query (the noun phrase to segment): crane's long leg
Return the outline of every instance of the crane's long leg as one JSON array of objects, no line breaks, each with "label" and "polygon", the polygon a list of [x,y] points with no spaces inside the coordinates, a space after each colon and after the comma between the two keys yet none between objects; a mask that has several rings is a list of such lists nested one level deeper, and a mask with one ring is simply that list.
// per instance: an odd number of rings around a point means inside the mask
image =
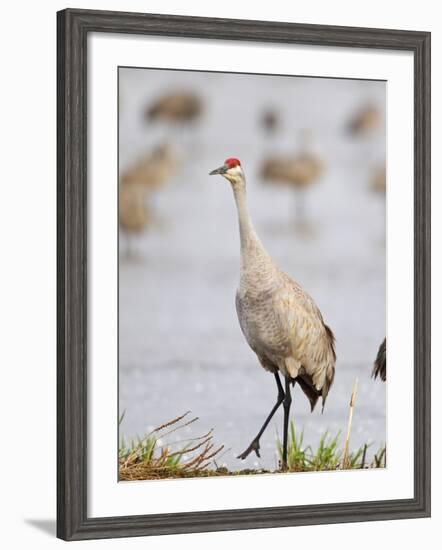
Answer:
[{"label": "crane's long leg", "polygon": [[278,372],[274,373],[278,389],[277,401],[265,421],[257,435],[246,450],[241,454],[237,458],[244,460],[253,450],[259,458],[261,453],[259,453],[260,447],[259,442],[260,438],[268,425],[271,419],[277,410],[284,400],[285,396],[284,390],[281,383]]},{"label": "crane's long leg", "polygon": [[287,469],[287,456],[288,438],[289,416],[292,399],[291,395],[290,386],[291,381],[290,377],[286,376],[285,379],[285,395],[283,403],[284,413],[283,439],[283,446],[282,467],[283,471]]},{"label": "crane's long leg", "polygon": [[304,189],[295,189],[295,194],[294,192],[295,198],[295,225],[301,226],[305,223],[306,219],[306,198]]}]

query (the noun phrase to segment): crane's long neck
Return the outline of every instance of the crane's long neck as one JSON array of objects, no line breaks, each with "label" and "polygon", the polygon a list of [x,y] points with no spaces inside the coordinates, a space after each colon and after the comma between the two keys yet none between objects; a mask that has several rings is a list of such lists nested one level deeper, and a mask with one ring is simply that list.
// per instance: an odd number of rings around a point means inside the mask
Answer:
[{"label": "crane's long neck", "polygon": [[248,209],[247,202],[245,179],[244,181],[243,177],[240,181],[232,185],[235,200],[238,214],[242,263],[246,262],[258,256],[268,256],[254,229],[253,226]]},{"label": "crane's long neck", "polygon": [[246,248],[249,242],[256,238],[256,234],[254,230],[248,209],[246,191],[244,182],[242,182],[233,186],[233,190],[238,216],[239,227],[241,247],[242,250]]}]

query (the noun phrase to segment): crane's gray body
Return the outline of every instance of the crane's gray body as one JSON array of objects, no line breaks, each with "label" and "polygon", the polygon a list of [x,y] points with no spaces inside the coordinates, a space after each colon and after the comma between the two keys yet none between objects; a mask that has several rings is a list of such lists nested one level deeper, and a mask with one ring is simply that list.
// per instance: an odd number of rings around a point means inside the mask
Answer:
[{"label": "crane's gray body", "polygon": [[320,395],[324,404],[330,387],[333,383],[336,358],[334,348],[334,338],[330,329],[325,325],[320,311],[310,296],[292,279],[275,265],[261,243],[254,230],[247,210],[245,188],[245,181],[240,167],[229,174],[237,206],[240,229],[241,253],[240,283],[236,296],[236,308],[241,329],[250,347],[254,351],[263,367],[270,372],[279,372],[293,381],[297,380],[310,402],[312,411]]}]

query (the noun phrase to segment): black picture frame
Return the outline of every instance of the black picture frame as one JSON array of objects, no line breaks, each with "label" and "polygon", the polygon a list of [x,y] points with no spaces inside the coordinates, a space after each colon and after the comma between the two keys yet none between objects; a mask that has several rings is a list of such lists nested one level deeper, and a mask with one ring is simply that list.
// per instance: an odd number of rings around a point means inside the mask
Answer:
[{"label": "black picture frame", "polygon": [[[68,9],[57,13],[57,319],[57,536],[65,540],[73,540],[245,529],[425,517],[430,516],[430,42],[430,32],[424,32],[226,19]],[[301,44],[412,51],[414,58],[414,397],[414,497],[410,499],[215,511],[94,518],[87,516],[87,137],[87,35],[92,32],[141,34],[161,36]]]}]

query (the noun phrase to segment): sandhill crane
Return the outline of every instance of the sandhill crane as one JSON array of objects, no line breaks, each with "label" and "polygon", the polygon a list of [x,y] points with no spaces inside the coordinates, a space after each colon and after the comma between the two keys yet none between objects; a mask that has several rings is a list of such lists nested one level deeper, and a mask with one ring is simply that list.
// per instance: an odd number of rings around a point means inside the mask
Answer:
[{"label": "sandhill crane", "polygon": [[267,134],[271,134],[275,132],[279,124],[279,118],[278,114],[275,110],[268,108],[263,111],[261,115],[261,123],[263,127]]},{"label": "sandhill crane", "polygon": [[121,231],[126,235],[128,245],[127,252],[129,255],[131,251],[130,244],[130,240],[132,236],[139,235],[145,230],[150,219],[149,211],[146,202],[146,190],[139,182],[130,184],[120,185],[119,194],[119,222]]},{"label": "sandhill crane", "polygon": [[385,229],[386,225],[386,168],[385,163],[373,170],[368,183],[370,191],[376,193],[381,200],[381,205],[380,219],[378,225],[382,232],[382,242],[385,243],[386,235]]},{"label": "sandhill crane", "polygon": [[322,173],[323,169],[323,164],[320,158],[312,152],[304,145],[299,153],[294,155],[270,157],[264,161],[261,167],[261,176],[263,180],[285,185],[292,187],[296,194],[296,217],[297,221],[304,221],[305,214],[304,195],[306,189],[316,182]]},{"label": "sandhill crane", "polygon": [[[212,171],[210,175],[220,174],[230,182],[237,208],[239,224],[241,260],[240,265],[240,282],[236,297],[236,307],[240,326],[247,342],[256,355],[262,367],[273,374],[276,381],[278,393],[276,402],[258,433],[249,446],[238,458],[245,459],[253,450],[259,458],[260,438],[279,406],[283,404],[284,411],[282,468],[287,469],[287,450],[289,414],[291,402],[291,386],[297,382],[309,400],[312,412],[321,395],[323,408],[334,378],[336,358],[333,333],[324,322],[320,311],[310,296],[293,280],[275,265],[266,251],[253,228],[247,207],[245,178],[239,159],[228,158],[221,167]],[[279,372],[285,378],[285,388],[281,383]]]},{"label": "sandhill crane", "polygon": [[386,339],[384,339],[380,346],[373,366],[372,375],[375,380],[379,376],[382,381],[386,382]]},{"label": "sandhill crane", "polygon": [[376,192],[385,196],[386,188],[386,168],[384,163],[381,167],[376,168],[372,174],[371,178],[369,182],[369,186],[372,191]]},{"label": "sandhill crane", "polygon": [[162,120],[171,123],[187,123],[192,122],[199,118],[203,112],[203,103],[200,97],[191,92],[183,91],[177,91],[163,96],[145,109],[145,116],[149,121]]},{"label": "sandhill crane", "polygon": [[132,166],[122,175],[121,180],[122,185],[126,185],[135,183],[139,183],[147,189],[151,190],[159,188],[174,176],[177,168],[177,160],[173,148],[167,143],[159,145]]},{"label": "sandhill crane", "polygon": [[128,248],[130,254],[130,240],[132,236],[140,235],[154,219],[152,212],[148,205],[148,201],[152,192],[162,186],[174,175],[177,163],[173,150],[167,143],[157,147],[123,173],[120,180],[119,199],[119,221],[122,232],[127,236]]},{"label": "sandhill crane", "polygon": [[375,106],[369,104],[360,109],[351,119],[348,125],[348,129],[349,133],[355,136],[368,134],[380,126],[382,118],[379,109]]}]

